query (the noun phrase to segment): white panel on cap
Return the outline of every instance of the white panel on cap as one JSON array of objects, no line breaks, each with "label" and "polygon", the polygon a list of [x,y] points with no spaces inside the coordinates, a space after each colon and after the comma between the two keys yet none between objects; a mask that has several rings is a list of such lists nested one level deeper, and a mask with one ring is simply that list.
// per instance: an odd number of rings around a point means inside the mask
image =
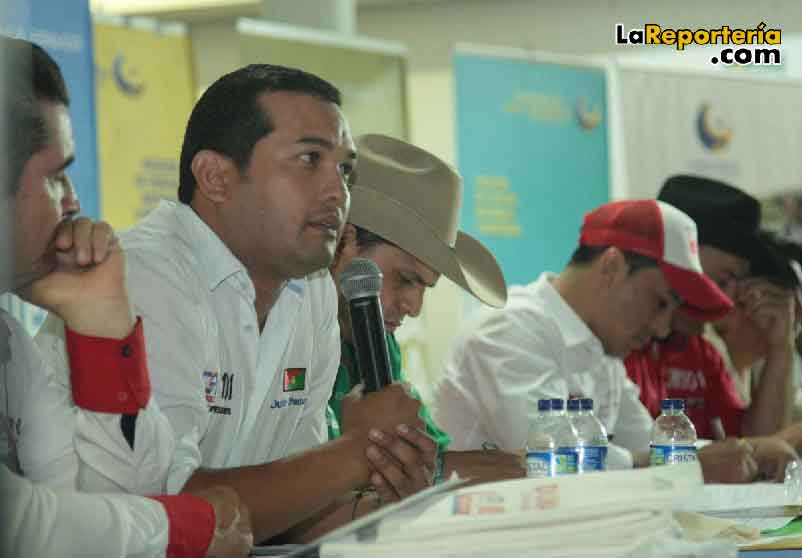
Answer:
[{"label": "white panel on cap", "polygon": [[664,228],[664,260],[669,263],[681,268],[703,273],[698,252],[697,228],[693,220],[683,212],[668,204],[658,201],[657,203],[662,216]]}]

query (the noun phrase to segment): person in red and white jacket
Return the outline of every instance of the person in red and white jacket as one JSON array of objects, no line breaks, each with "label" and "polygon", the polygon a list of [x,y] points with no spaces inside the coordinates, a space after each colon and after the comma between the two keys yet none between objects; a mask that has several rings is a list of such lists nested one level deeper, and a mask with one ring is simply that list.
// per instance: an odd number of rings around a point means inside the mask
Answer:
[{"label": "person in red and white jacket", "polygon": [[[107,454],[108,462],[129,463],[132,476],[138,459],[146,460],[154,439],[170,440],[170,434],[156,407],[150,407],[150,389],[141,320],[134,318],[124,280],[125,261],[110,225],[76,217],[80,207],[65,168],[75,159],[66,88],[58,66],[41,48],[25,41],[0,38],[0,72],[3,140],[0,191],[4,224],[8,223],[12,265],[1,260],[0,293],[11,292],[60,316],[65,322],[70,368],[71,402],[46,372],[50,364],[44,360],[19,322],[5,312],[0,312],[0,405],[4,464],[0,468],[0,556],[99,556],[246,557],[252,542],[248,512],[232,489],[218,486],[192,494],[145,497],[121,494],[84,494],[69,488],[54,490],[22,477],[26,465],[20,462],[17,440],[26,427],[24,405],[39,398],[46,400],[36,411],[48,413],[61,432],[69,432],[76,454],[77,474],[103,475],[103,470],[81,471],[81,451]],[[27,440],[48,452],[48,436],[42,432],[25,432]],[[36,380],[28,383],[17,381],[32,371]]]}]

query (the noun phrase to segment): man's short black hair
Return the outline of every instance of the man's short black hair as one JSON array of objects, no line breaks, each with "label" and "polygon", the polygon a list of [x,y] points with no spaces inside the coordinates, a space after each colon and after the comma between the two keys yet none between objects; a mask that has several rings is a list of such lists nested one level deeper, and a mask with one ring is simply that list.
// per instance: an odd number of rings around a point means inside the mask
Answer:
[{"label": "man's short black hair", "polygon": [[299,69],[267,64],[254,64],[239,69],[220,78],[205,91],[192,110],[187,126],[181,152],[178,197],[181,202],[188,204],[192,201],[197,184],[191,169],[192,160],[199,151],[209,149],[230,157],[241,171],[248,166],[254,145],[274,129],[269,113],[259,104],[259,97],[266,93],[282,91],[301,93],[314,96],[341,106],[340,92],[333,85],[319,77]]},{"label": "man's short black hair", "polygon": [[[601,246],[592,246],[580,245],[573,253],[568,265],[577,266],[581,266],[589,264],[596,260],[598,257],[610,247],[609,245]],[[631,275],[640,270],[655,267],[658,265],[657,261],[649,257],[633,252],[621,249],[629,267],[629,274]]]},{"label": "man's short black hair", "polygon": [[69,106],[69,97],[62,73],[54,60],[41,47],[28,41],[0,36],[0,68],[2,72],[2,92],[0,96],[2,103],[2,124],[4,139],[6,168],[3,174],[8,192],[12,195],[16,193],[24,166],[31,157],[45,147],[48,142],[46,122],[39,101],[47,101]]}]

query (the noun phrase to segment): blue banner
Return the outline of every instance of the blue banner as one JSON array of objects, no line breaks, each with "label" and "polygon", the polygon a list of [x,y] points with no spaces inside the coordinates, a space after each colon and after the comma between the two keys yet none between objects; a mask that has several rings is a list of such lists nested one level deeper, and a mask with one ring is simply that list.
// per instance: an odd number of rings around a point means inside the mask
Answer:
[{"label": "blue banner", "polygon": [[[0,31],[3,35],[30,40],[45,49],[58,63],[63,73],[70,95],[70,111],[75,141],[75,163],[67,170],[74,184],[81,203],[83,214],[95,218],[99,218],[99,210],[95,121],[95,95],[91,20],[88,0],[1,0],[0,5]],[[0,299],[0,306],[8,310],[23,323],[32,334],[39,327],[45,316],[44,311],[21,302],[10,295],[2,295]]]},{"label": "blue banner", "polygon": [[465,181],[462,229],[478,237],[493,253],[500,263],[509,284],[524,284],[533,280],[543,271],[561,271],[577,245],[582,219],[585,213],[609,200],[609,183],[604,70],[596,68],[571,66],[461,52],[455,56],[458,167]]},{"label": "blue banner", "polygon": [[91,21],[88,0],[4,0],[0,15],[0,34],[29,40],[44,48],[58,63],[66,80],[71,102],[70,111],[76,146],[76,160],[68,172],[74,184],[82,206],[82,214],[98,219],[99,213],[95,119],[95,88]]}]

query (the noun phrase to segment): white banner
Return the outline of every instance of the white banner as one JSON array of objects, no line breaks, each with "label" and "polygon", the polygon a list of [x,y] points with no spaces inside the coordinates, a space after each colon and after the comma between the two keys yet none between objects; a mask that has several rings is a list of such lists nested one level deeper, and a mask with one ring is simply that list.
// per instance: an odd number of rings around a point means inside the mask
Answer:
[{"label": "white banner", "polygon": [[697,174],[719,179],[739,187],[759,198],[791,190],[802,190],[802,80],[774,79],[751,76],[725,77],[637,68],[619,68],[617,78],[620,106],[618,121],[622,132],[617,152],[624,164],[615,190],[618,197],[655,197],[666,177],[679,173]]}]

